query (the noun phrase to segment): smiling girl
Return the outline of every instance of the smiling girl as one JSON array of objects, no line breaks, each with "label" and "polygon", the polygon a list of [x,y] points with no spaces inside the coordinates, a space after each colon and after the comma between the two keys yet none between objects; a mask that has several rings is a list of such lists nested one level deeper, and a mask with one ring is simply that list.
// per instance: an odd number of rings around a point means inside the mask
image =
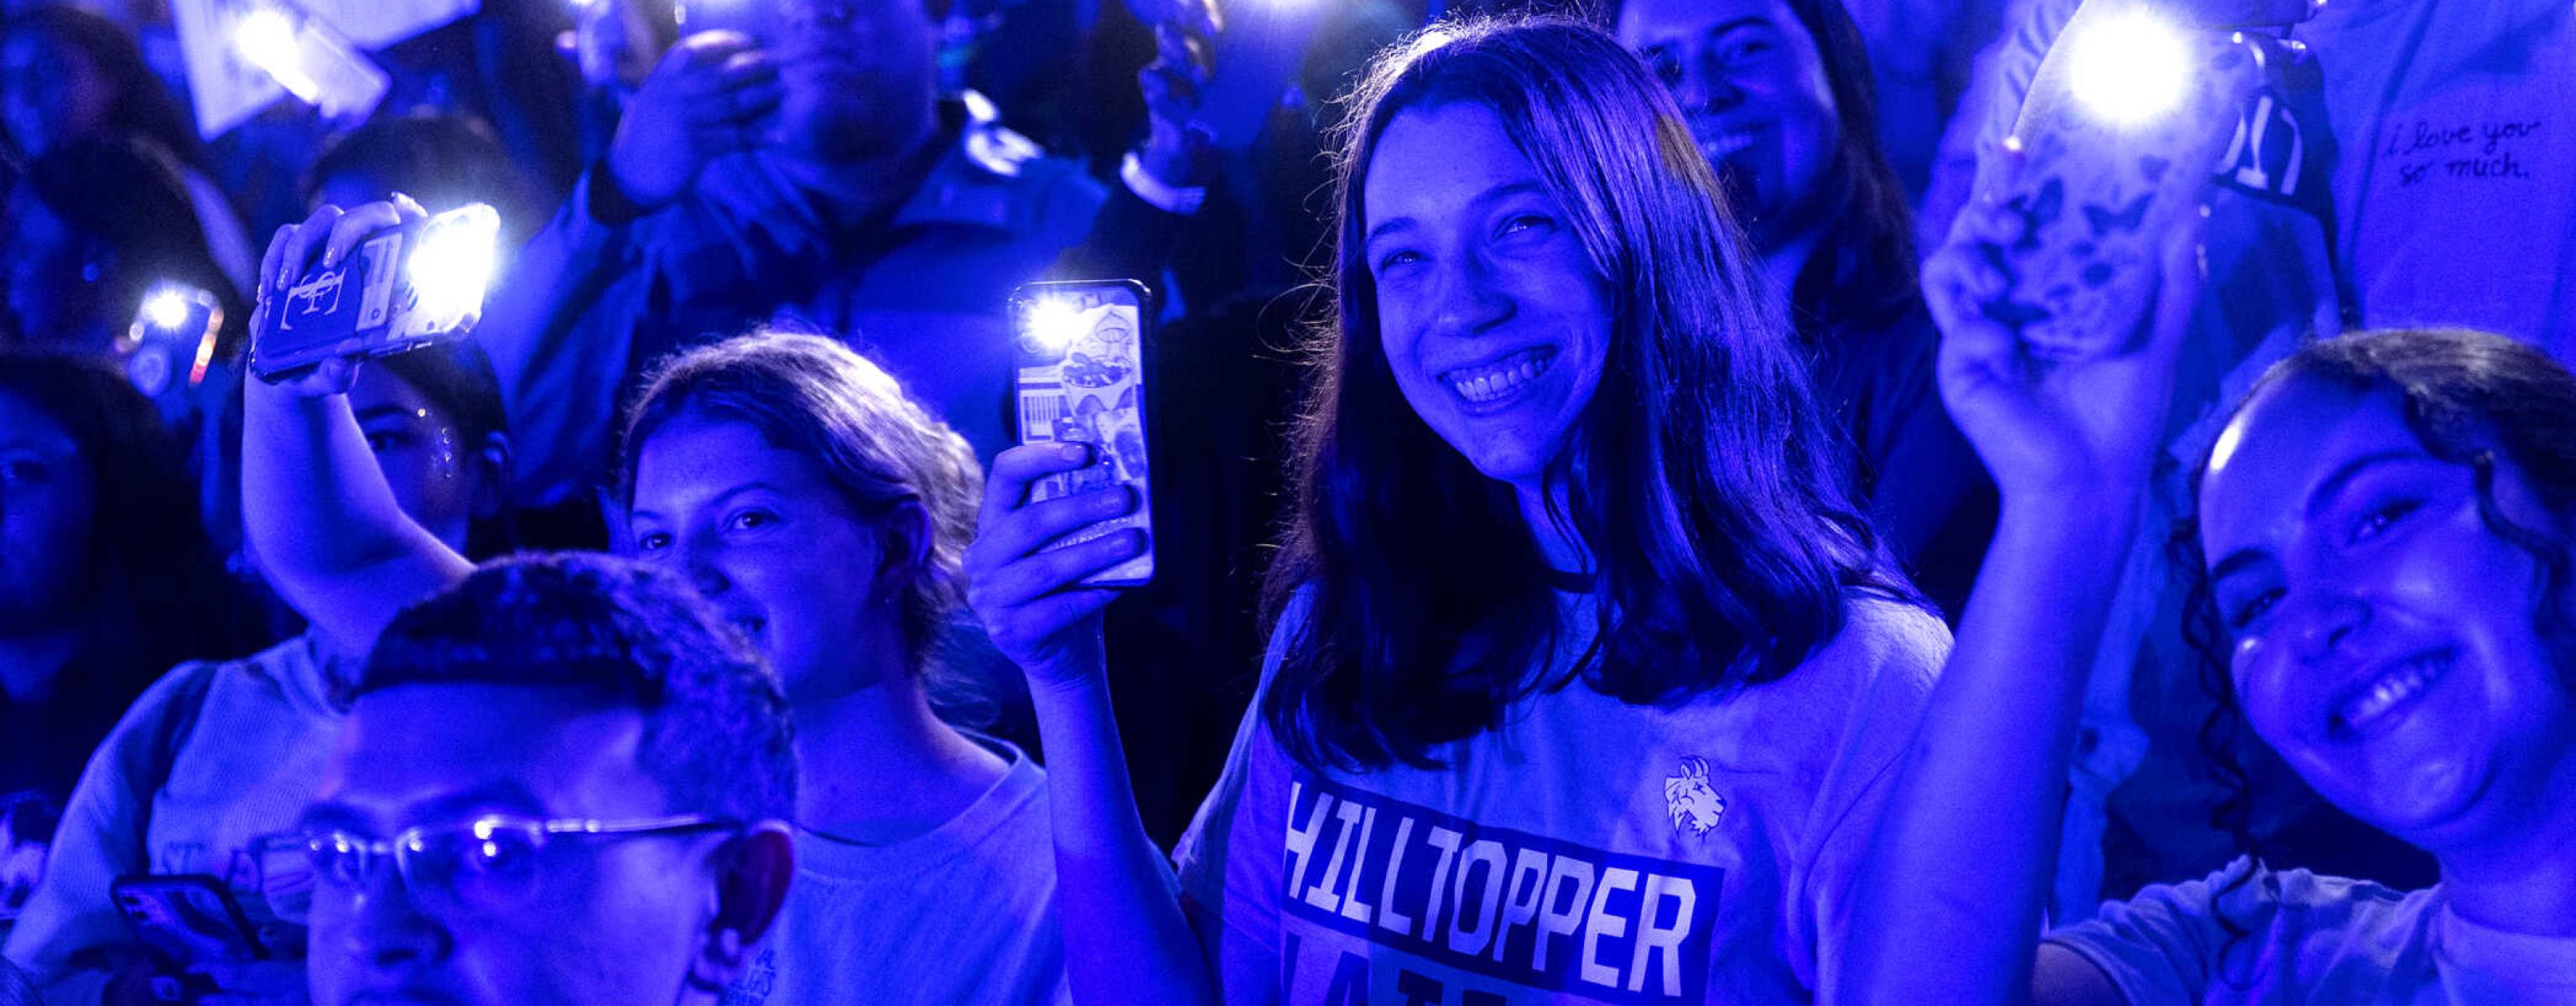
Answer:
[{"label": "smiling girl", "polygon": [[2011,334],[1974,310],[1975,253],[1948,247],[1926,269],[1944,327],[1943,392],[2002,486],[2003,522],[1875,848],[1854,923],[1858,979],[1890,1001],[2033,1002],[2049,1006],[2320,1002],[2452,1005],[2576,1002],[2576,709],[2566,577],[2576,514],[2576,377],[2540,351],[2499,336],[2457,331],[2398,331],[2317,341],[2271,368],[2226,421],[2195,483],[2197,574],[2233,710],[2316,791],[2343,811],[2433,856],[2440,883],[2413,893],[2242,860],[2203,880],[2154,887],[2035,942],[2081,694],[2121,559],[2097,543],[2124,540],[2141,510],[2185,320],[2196,295],[2193,230],[2171,236],[2147,349],[2033,366]]},{"label": "smiling girl", "polygon": [[1648,68],[1603,33],[1564,21],[1538,20],[1438,26],[1380,59],[1356,92],[1343,163],[1333,325],[1317,346],[1314,394],[1300,432],[1292,522],[1273,576],[1273,637],[1262,686],[1221,778],[1180,847],[1177,899],[1136,819],[1111,721],[1096,615],[1111,595],[1076,583],[1143,545],[1130,537],[1036,550],[1128,501],[1112,495],[1023,504],[1029,481],[1083,460],[1047,447],[1005,452],[988,484],[983,533],[969,555],[976,611],[1031,678],[1056,782],[1055,836],[1073,988],[1089,1001],[1372,1002],[1700,1002],[1720,991],[1763,1002],[1806,999],[1836,974],[1848,880],[1947,635],[1891,572],[1834,474],[1838,462],[1780,318],[1672,99]]}]

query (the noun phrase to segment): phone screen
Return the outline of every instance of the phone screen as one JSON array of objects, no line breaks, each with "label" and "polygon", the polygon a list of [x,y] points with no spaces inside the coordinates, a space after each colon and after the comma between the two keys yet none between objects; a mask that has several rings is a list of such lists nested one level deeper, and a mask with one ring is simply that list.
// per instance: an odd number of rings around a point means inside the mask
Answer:
[{"label": "phone screen", "polygon": [[1012,309],[1017,350],[1015,382],[1019,443],[1079,442],[1092,445],[1094,461],[1087,467],[1042,478],[1031,491],[1033,503],[1118,484],[1130,486],[1138,503],[1133,512],[1071,533],[1049,547],[1061,548],[1132,528],[1146,535],[1147,548],[1136,557],[1084,580],[1088,586],[1135,587],[1150,581],[1154,571],[1146,402],[1147,295],[1141,282],[1115,281],[1028,284],[1014,294]]},{"label": "phone screen", "polygon": [[204,875],[122,877],[110,887],[117,909],[146,948],[169,965],[181,968],[264,959],[268,956],[227,887],[215,877]]}]

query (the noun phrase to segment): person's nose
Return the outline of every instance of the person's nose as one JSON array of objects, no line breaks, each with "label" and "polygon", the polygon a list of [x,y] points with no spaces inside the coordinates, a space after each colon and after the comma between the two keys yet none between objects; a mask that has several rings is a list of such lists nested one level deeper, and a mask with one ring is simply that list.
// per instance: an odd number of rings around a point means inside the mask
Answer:
[{"label": "person's nose", "polygon": [[371,971],[397,971],[445,960],[454,950],[453,935],[423,907],[390,858],[373,863],[354,894],[344,938],[352,959]]},{"label": "person's nose", "polygon": [[682,552],[682,566],[691,583],[704,597],[713,598],[721,596],[730,590],[730,579],[725,573],[719,560],[719,546],[710,534],[689,534],[682,539],[678,546]]},{"label": "person's nose", "polygon": [[1681,60],[1680,80],[1674,95],[1685,111],[1714,112],[1728,111],[1744,102],[1746,94],[1713,56],[1704,52],[1692,52]]},{"label": "person's nose", "polygon": [[1492,262],[1480,252],[1468,250],[1444,256],[1436,269],[1436,309],[1432,320],[1434,334],[1455,337],[1471,337],[1508,320],[1516,310],[1515,302],[1502,283]]},{"label": "person's nose", "polygon": [[2293,654],[2304,664],[2314,665],[2342,656],[2350,645],[2351,638],[2368,624],[2371,615],[2368,605],[2348,594],[2319,598],[2296,605],[2291,614],[2290,634]]}]

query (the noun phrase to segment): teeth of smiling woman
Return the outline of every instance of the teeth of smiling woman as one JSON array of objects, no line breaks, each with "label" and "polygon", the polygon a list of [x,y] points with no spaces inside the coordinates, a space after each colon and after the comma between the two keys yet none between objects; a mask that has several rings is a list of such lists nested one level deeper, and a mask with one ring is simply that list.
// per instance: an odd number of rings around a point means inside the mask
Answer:
[{"label": "teeth of smiling woman", "polygon": [[2363,729],[2419,694],[2448,671],[2450,664],[2447,655],[2434,655],[2410,661],[2383,673],[2340,711],[2340,717],[2349,728],[2356,731]]},{"label": "teeth of smiling woman", "polygon": [[1489,366],[1451,372],[1443,376],[1460,395],[1472,403],[1486,403],[1507,397],[1524,384],[1547,370],[1553,359],[1552,351],[1528,350],[1505,358]]},{"label": "teeth of smiling woman", "polygon": [[1719,133],[1704,140],[1701,144],[1704,154],[1713,158],[1730,155],[1750,146],[1759,137],[1759,129],[1741,129]]}]

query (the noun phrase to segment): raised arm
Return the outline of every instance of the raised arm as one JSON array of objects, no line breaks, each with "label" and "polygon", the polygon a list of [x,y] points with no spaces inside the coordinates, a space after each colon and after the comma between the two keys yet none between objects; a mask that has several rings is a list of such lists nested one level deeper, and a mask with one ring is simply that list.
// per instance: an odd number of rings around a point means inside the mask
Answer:
[{"label": "raised arm", "polygon": [[[460,581],[473,566],[402,512],[376,461],[346,396],[359,365],[352,359],[329,360],[314,372],[276,384],[246,377],[242,439],[243,521],[253,555],[271,584],[340,653],[365,653],[381,630],[403,606]],[[282,229],[271,243],[260,271],[259,311],[265,316],[315,256],[334,263],[374,232],[426,215],[405,196],[396,201],[370,204],[347,211],[325,206],[303,224]]]},{"label": "raised arm", "polygon": [[1215,1001],[1199,943],[1183,913],[1167,865],[1141,823],[1112,710],[1099,614],[1117,592],[1081,587],[1079,580],[1133,556],[1143,543],[1132,529],[1055,551],[1038,551],[1068,532],[1132,509],[1132,491],[1120,486],[1034,504],[1024,503],[1034,480],[1088,463],[1083,445],[1032,445],[1002,451],[991,468],[976,541],[967,553],[971,603],[997,647],[1026,673],[1049,769],[1049,801],[1069,984],[1077,1004],[1146,1002],[1187,1006]]},{"label": "raised arm", "polygon": [[1991,196],[1970,207],[1954,239],[1926,264],[1926,291],[1944,331],[1939,378],[1945,403],[1996,479],[2001,496],[2000,521],[1945,668],[1902,768],[1872,852],[1856,877],[1849,966],[1839,1002],[1943,1002],[2075,1004],[2118,1001],[2087,964],[2054,953],[2033,979],[2045,897],[2054,867],[2074,735],[2087,677],[2119,579],[2124,551],[2104,545],[2131,539],[2171,394],[2175,352],[2199,287],[2199,214],[2166,240],[2142,346],[2078,359],[2038,359],[2011,329],[1986,317],[1981,305],[2000,282],[1974,249],[1994,228],[2011,226]]}]

